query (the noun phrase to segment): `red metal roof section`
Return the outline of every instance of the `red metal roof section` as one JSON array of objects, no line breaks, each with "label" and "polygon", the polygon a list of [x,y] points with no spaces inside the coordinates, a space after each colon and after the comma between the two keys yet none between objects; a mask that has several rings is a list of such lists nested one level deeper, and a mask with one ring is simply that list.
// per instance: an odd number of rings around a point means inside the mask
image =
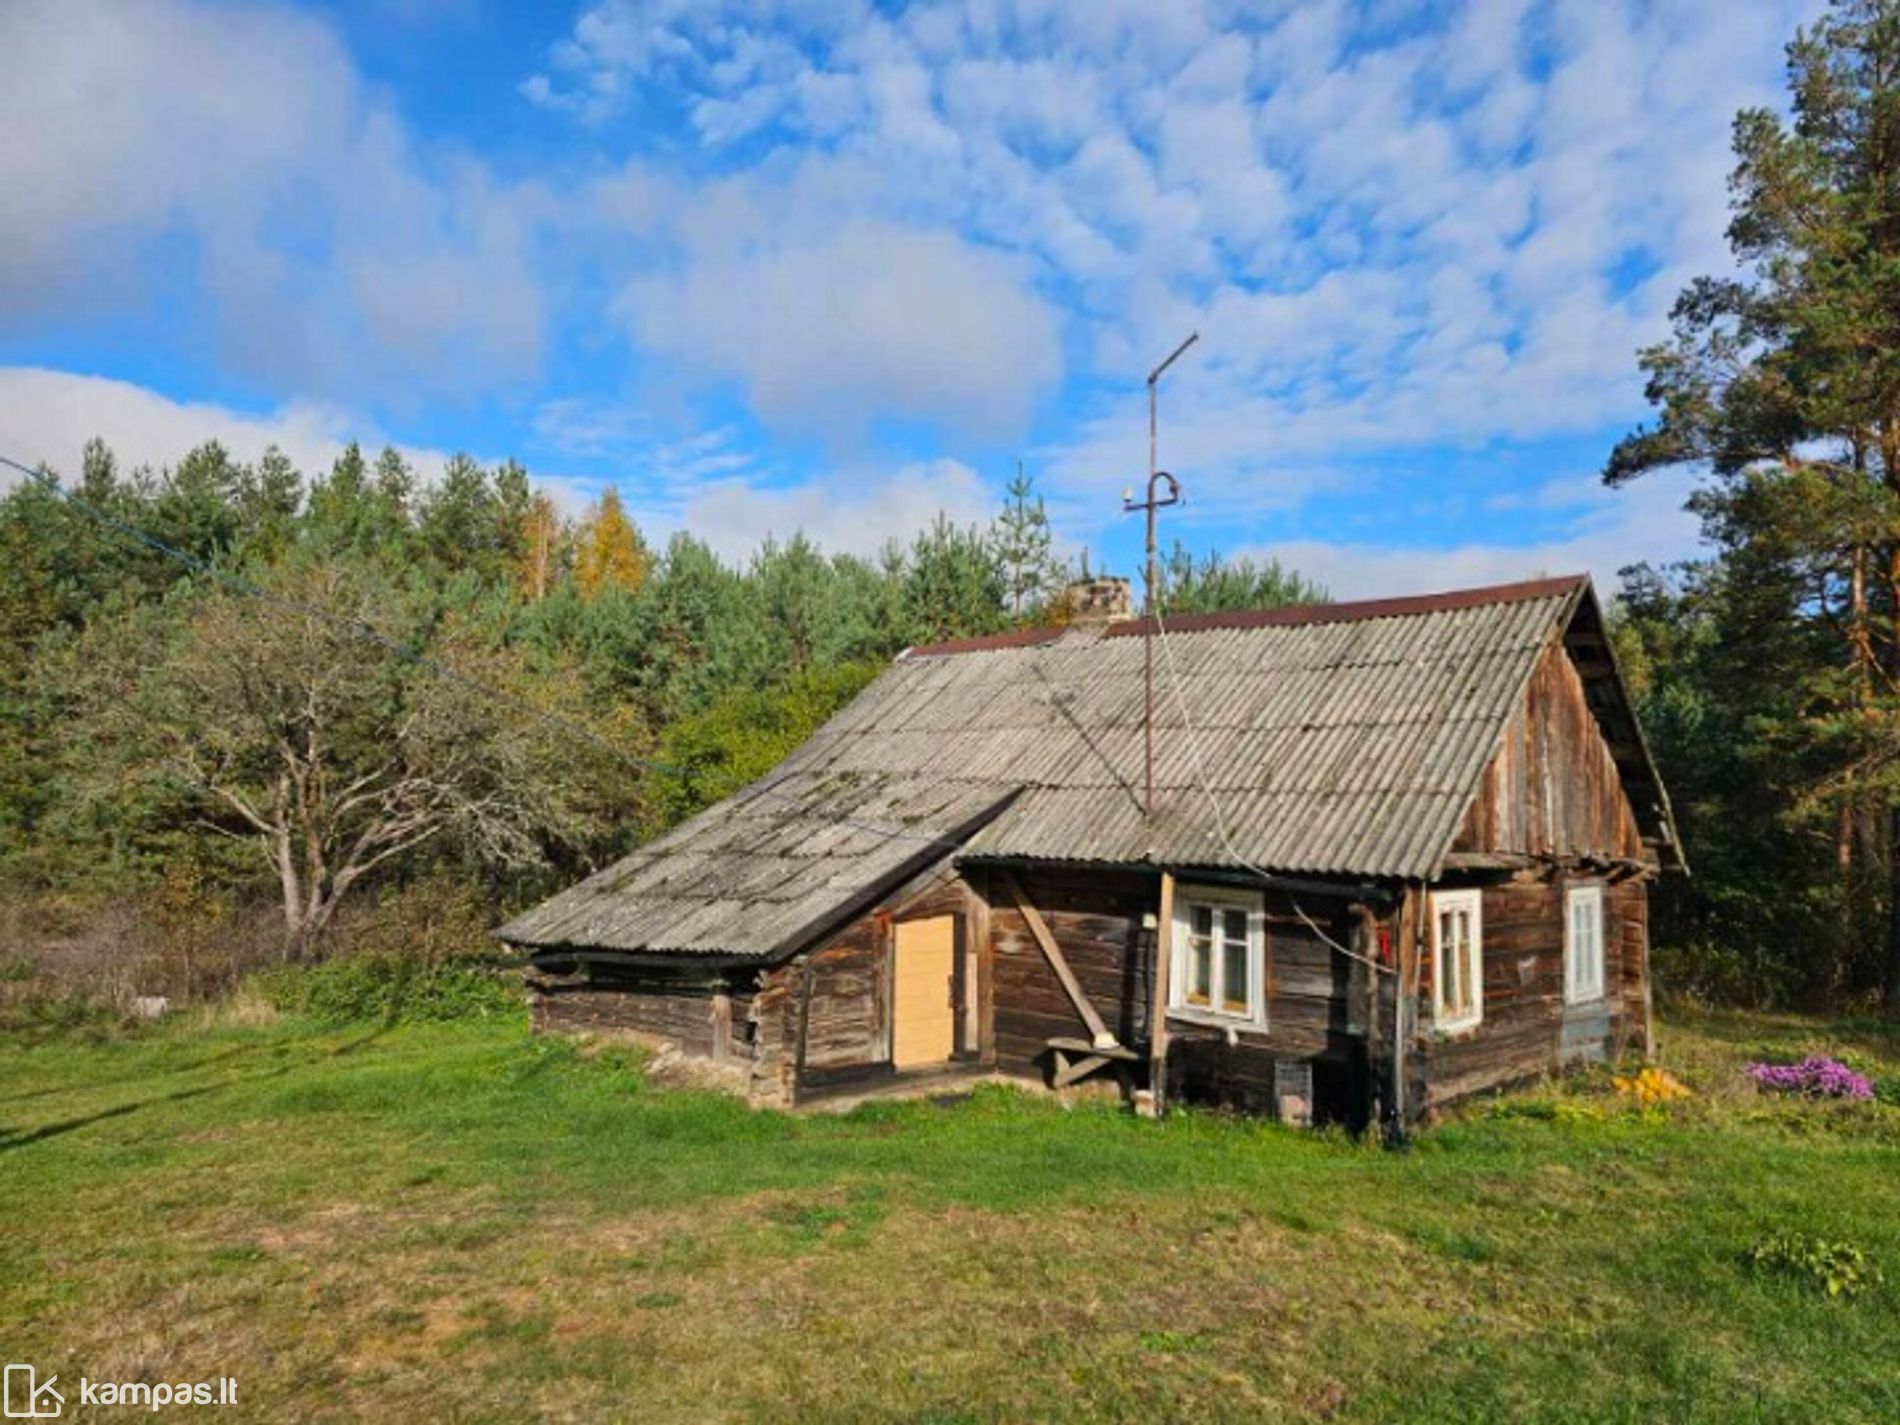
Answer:
[{"label": "red metal roof section", "polygon": [[999,634],[966,638],[913,647],[905,650],[905,658],[943,655],[1033,646],[1053,641],[1062,636],[1066,629],[1056,628],[1034,628]]},{"label": "red metal roof section", "polygon": [[[1287,606],[1273,609],[1178,615],[1164,619],[1168,632],[1190,633],[1210,630],[1315,625],[1417,615],[1560,596],[1580,590],[1587,582],[1586,574],[1560,577],[1422,595],[1350,602]],[[1140,636],[1150,621],[1140,618],[1110,624],[1103,637]]]}]

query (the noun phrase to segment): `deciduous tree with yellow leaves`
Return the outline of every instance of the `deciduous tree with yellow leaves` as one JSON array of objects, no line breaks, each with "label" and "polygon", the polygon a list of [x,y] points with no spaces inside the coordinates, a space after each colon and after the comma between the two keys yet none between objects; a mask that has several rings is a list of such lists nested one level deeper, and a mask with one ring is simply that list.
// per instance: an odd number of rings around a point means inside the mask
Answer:
[{"label": "deciduous tree with yellow leaves", "polygon": [[629,593],[639,590],[648,572],[649,556],[640,532],[626,512],[615,487],[608,486],[590,512],[580,530],[576,570],[577,583],[584,597],[593,598],[604,588],[615,587]]}]

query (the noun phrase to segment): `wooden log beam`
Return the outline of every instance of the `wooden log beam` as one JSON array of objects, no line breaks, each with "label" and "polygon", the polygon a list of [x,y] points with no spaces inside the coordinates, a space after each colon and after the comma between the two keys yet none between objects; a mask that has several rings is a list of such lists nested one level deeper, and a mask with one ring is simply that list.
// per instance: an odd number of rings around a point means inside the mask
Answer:
[{"label": "wooden log beam", "polygon": [[1037,909],[1030,902],[1014,871],[1002,870],[1000,876],[1003,886],[1020,912],[1049,965],[1098,1045],[1112,1045],[1117,1041],[1076,979],[1058,943]]},{"label": "wooden log beam", "polygon": [[1166,1067],[1168,1048],[1167,1012],[1170,998],[1171,948],[1175,885],[1171,872],[1162,871],[1155,938],[1155,960],[1151,977],[1152,997],[1149,1019],[1150,1060],[1149,1077],[1152,1111],[1158,1116],[1165,1109]]},{"label": "wooden log beam", "polygon": [[1475,851],[1455,852],[1446,853],[1443,868],[1447,871],[1503,871],[1529,868],[1539,864],[1538,859],[1528,854],[1509,852]]},{"label": "wooden log beam", "polygon": [[974,983],[969,987],[971,1014],[965,1030],[969,1037],[965,1048],[985,1064],[995,1063],[994,1026],[994,949],[987,894],[987,879],[979,872],[972,872],[966,883],[965,918],[966,933],[974,949]]},{"label": "wooden log beam", "polygon": [[1055,1054],[1056,1070],[1051,1085],[1056,1088],[1067,1087],[1112,1062],[1110,1058],[1100,1055],[1091,1055],[1071,1060],[1065,1051],[1057,1050]]}]

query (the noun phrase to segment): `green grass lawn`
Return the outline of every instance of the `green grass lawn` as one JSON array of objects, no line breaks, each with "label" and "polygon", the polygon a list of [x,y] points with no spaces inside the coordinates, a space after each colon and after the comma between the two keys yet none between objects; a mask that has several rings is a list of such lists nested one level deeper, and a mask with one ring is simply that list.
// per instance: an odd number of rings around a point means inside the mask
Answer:
[{"label": "green grass lawn", "polygon": [[[1845,1050],[1893,1085],[1900,1076],[1900,1038],[1873,1027],[1739,1017],[1669,1025],[1663,1055],[1699,1096],[1645,1116],[1598,1086],[1519,1095],[1432,1130],[1403,1153],[1209,1114],[1178,1114],[1161,1123],[991,1087],[962,1102],[872,1106],[837,1118],[754,1112],[718,1096],[649,1086],[628,1057],[529,1037],[519,1021],[338,1031],[293,1024],[160,1033],[114,1042],[0,1046],[0,1351],[66,1380],[239,1378],[244,1418],[933,1420],[1890,1421],[1900,1417],[1900,1109],[1770,1103],[1740,1082],[1739,1062],[1757,1051]],[[1858,1244],[1888,1279],[1849,1301],[1742,1265],[1747,1248],[1782,1230]]]}]

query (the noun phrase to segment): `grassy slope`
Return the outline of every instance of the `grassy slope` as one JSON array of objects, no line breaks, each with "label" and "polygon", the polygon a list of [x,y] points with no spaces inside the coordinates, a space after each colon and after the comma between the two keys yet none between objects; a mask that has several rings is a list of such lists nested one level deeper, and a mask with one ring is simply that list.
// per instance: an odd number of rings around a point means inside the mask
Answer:
[{"label": "grassy slope", "polygon": [[[1744,1048],[1805,1046],[1820,1029],[1790,1021],[1723,1021],[1670,1030],[1668,1057],[1715,1095],[1656,1118],[1567,1122],[1483,1113],[1438,1129],[1405,1154],[1199,1114],[1155,1124],[993,1089],[958,1105],[889,1105],[834,1119],[758,1114],[716,1097],[648,1087],[626,1063],[527,1038],[519,1023],[329,1033],[286,1025],[102,1045],[0,1049],[0,1353],[78,1379],[236,1375],[256,1418],[705,1418],[1425,1420],[1889,1420],[1900,1417],[1900,1279],[1848,1304],[1742,1270],[1737,1255],[1765,1234],[1788,1227],[1856,1241],[1900,1277],[1900,1113],[1761,1106],[1727,1089]],[[1855,1046],[1893,1075],[1900,1042],[1865,1036]]]}]

